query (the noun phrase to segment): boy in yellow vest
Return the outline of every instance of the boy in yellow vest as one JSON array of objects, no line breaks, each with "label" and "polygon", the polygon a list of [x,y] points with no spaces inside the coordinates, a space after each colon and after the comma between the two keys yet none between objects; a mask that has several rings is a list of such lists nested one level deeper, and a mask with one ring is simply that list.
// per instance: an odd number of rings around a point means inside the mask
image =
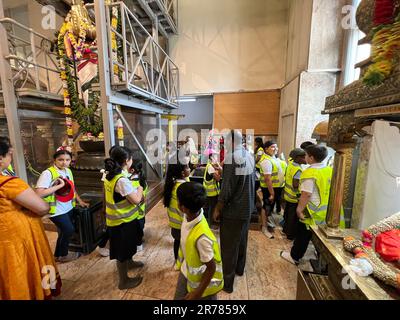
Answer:
[{"label": "boy in yellow vest", "polygon": [[202,209],[206,200],[206,192],[201,184],[193,182],[188,182],[180,185],[177,190],[177,196],[180,210],[184,213],[184,218],[181,228],[181,239],[179,253],[180,274],[178,280],[175,296],[175,300],[217,300],[216,294],[221,291],[224,285],[220,249],[216,238],[210,229],[208,224],[203,214]]},{"label": "boy in yellow vest", "polygon": [[300,195],[299,187],[300,183],[300,177],[303,170],[301,165],[306,163],[305,156],[306,154],[304,150],[298,148],[291,151],[289,157],[293,160],[289,164],[287,168],[285,176],[284,199],[285,203],[284,216],[284,222],[283,231],[286,235],[289,240],[294,240],[295,236],[298,218],[297,217],[296,211]]},{"label": "boy in yellow vest", "polygon": [[292,247],[291,252],[285,251],[281,251],[281,257],[290,262],[297,265],[303,257],[306,251],[312,236],[310,225],[320,225],[325,223],[326,215],[328,206],[330,189],[332,176],[332,169],[321,162],[327,157],[327,150],[324,146],[318,145],[311,145],[305,148],[306,156],[306,160],[310,167],[305,170],[301,175],[300,180],[300,188],[301,194],[296,211],[299,221],[297,225],[296,236]]},{"label": "boy in yellow vest", "polygon": [[264,146],[264,153],[259,163],[261,176],[260,177],[260,184],[263,195],[263,207],[265,210],[265,220],[267,221],[262,224],[266,224],[263,228],[263,233],[270,239],[274,238],[273,231],[276,226],[272,216],[272,212],[277,198],[281,196],[282,187],[284,182],[284,175],[281,163],[275,156],[278,149],[277,144],[273,141],[267,141]]}]

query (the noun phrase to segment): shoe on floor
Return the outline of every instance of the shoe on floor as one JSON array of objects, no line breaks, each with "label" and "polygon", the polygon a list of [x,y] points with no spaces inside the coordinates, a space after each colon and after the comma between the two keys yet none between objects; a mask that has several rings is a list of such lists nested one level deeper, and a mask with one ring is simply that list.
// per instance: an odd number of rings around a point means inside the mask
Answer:
[{"label": "shoe on floor", "polygon": [[267,236],[268,239],[274,239],[274,235],[265,228],[263,228],[262,231],[265,236]]},{"label": "shoe on floor", "polygon": [[137,247],[137,252],[143,251],[143,244],[138,246]]},{"label": "shoe on floor", "polygon": [[233,288],[228,288],[224,286],[223,289],[223,291],[229,294],[231,294],[233,292]]},{"label": "shoe on floor", "polygon": [[136,287],[140,285],[143,279],[143,277],[141,276],[137,276],[133,278],[126,278],[125,281],[119,283],[118,287],[120,290],[131,289]]},{"label": "shoe on floor", "polygon": [[77,252],[69,252],[66,256],[62,256],[57,258],[57,262],[61,262],[61,263],[73,261],[77,259],[81,256],[81,253]]},{"label": "shoe on floor", "polygon": [[129,269],[142,268],[144,265],[144,263],[140,261],[135,261],[131,260],[129,261],[128,262],[128,267]]},{"label": "shoe on floor", "polygon": [[104,248],[98,247],[97,250],[99,254],[103,257],[108,257],[110,254],[110,252],[108,248]]},{"label": "shoe on floor", "polygon": [[281,251],[280,254],[281,257],[287,261],[297,266],[299,263],[299,262],[293,259],[288,251]]}]

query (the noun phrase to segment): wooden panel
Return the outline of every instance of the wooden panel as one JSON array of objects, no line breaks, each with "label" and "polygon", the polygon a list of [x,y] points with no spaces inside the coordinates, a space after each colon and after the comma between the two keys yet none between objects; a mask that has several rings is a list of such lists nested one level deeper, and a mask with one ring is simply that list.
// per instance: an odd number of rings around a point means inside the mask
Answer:
[{"label": "wooden panel", "polygon": [[280,90],[273,90],[271,91],[236,93],[231,93],[215,94],[214,99],[214,128],[219,130],[228,129],[242,129],[244,133],[248,129],[254,129],[256,135],[278,135],[279,116],[280,96]]}]

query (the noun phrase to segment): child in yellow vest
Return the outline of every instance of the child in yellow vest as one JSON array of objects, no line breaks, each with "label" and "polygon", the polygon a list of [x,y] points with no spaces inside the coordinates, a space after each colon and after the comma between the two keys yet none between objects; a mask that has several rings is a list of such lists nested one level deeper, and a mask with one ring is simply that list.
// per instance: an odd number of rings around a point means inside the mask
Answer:
[{"label": "child in yellow vest", "polygon": [[[190,174],[190,170],[189,165],[180,163],[177,158],[172,158],[174,159],[169,159],[169,163],[166,176],[163,197],[163,204],[167,209],[169,220],[169,225],[171,228],[171,234],[174,240],[174,257],[177,263],[181,234],[181,226],[183,219],[183,214],[180,210],[178,206],[177,195],[176,196],[177,189],[181,184],[187,182]],[[174,270],[179,270],[179,268],[175,262]]]},{"label": "child in yellow vest", "polygon": [[215,150],[209,150],[209,160],[205,169],[203,181],[203,186],[206,190],[207,198],[208,209],[206,213],[207,221],[211,227],[213,221],[212,216],[214,210],[217,204],[218,200],[218,196],[220,192],[220,182],[221,176],[218,170],[214,169],[217,164],[218,166],[216,156],[217,158],[218,154]]},{"label": "child in yellow vest", "polygon": [[303,171],[300,178],[300,188],[301,194],[296,211],[299,221],[297,225],[296,236],[292,248],[290,252],[286,251],[281,251],[281,257],[290,262],[297,265],[303,257],[306,251],[312,235],[310,228],[311,225],[317,225],[325,223],[329,197],[332,175],[332,169],[321,162],[327,157],[327,150],[324,146],[318,145],[311,145],[305,148],[306,156],[306,160],[310,167]]},{"label": "child in yellow vest", "polygon": [[75,194],[69,199],[64,200],[56,196],[56,192],[65,187],[66,183],[65,179],[71,181],[73,186],[74,177],[73,179],[72,171],[69,168],[72,158],[72,154],[66,150],[59,150],[53,155],[54,162],[53,166],[42,172],[38,180],[36,187],[36,193],[45,201],[49,203],[50,207],[50,219],[57,227],[58,233],[58,237],[54,255],[57,262],[66,262],[77,259],[81,254],[74,252],[68,252],[69,243],[71,238],[75,231],[72,221],[72,216],[76,201],[78,201],[78,204],[83,207],[88,207],[89,204],[81,200],[74,187],[71,194]]},{"label": "child in yellow vest", "polygon": [[137,287],[142,281],[142,276],[139,275],[133,278],[128,277],[128,269],[143,267],[143,263],[138,261],[133,261],[132,258],[137,252],[137,245],[142,237],[142,232],[138,220],[139,210],[138,205],[143,201],[143,189],[140,185],[136,189],[128,178],[128,170],[132,164],[132,153],[128,148],[117,146],[112,149],[110,158],[105,160],[105,168],[107,173],[104,184],[106,207],[106,221],[109,234],[110,248],[110,260],[116,259],[119,278],[118,288],[122,290]]},{"label": "child in yellow vest", "polygon": [[[132,181],[134,187],[139,187],[140,185],[143,189],[143,200],[139,206],[140,209],[138,218],[139,224],[144,235],[145,220],[146,208],[146,199],[148,192],[148,186],[145,175],[143,171],[143,166],[141,160],[134,160],[130,169],[130,173],[131,175],[129,179]],[[137,250],[138,252],[143,250],[143,236],[139,245],[138,243]]]},{"label": "child in yellow vest", "polygon": [[201,184],[193,182],[188,182],[180,185],[177,190],[178,201],[180,210],[184,213],[184,218],[181,229],[181,243],[179,251],[179,262],[181,271],[179,276],[175,296],[175,300],[217,300],[216,294],[223,288],[224,283],[222,269],[222,264],[219,245],[215,236],[212,232],[203,214],[203,209],[206,199],[205,189]]},{"label": "child in yellow vest", "polygon": [[285,203],[284,210],[284,220],[283,231],[286,235],[289,240],[294,240],[296,232],[297,224],[298,220],[296,212],[297,207],[300,196],[299,186],[300,184],[300,178],[302,171],[302,164],[306,164],[305,155],[305,150],[297,148],[291,151],[289,156],[293,160],[289,164],[287,168],[285,176],[284,199]]}]

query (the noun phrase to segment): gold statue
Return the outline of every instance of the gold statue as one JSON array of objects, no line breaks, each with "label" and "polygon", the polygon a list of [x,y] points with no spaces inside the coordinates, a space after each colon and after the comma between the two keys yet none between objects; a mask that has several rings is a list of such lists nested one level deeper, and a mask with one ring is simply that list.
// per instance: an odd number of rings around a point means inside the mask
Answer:
[{"label": "gold statue", "polygon": [[72,0],[72,6],[70,11],[68,15],[69,16],[69,20],[72,25],[72,30],[75,36],[79,37],[82,27],[86,32],[86,39],[96,40],[96,29],[90,18],[87,10],[84,5],[83,0]]}]

